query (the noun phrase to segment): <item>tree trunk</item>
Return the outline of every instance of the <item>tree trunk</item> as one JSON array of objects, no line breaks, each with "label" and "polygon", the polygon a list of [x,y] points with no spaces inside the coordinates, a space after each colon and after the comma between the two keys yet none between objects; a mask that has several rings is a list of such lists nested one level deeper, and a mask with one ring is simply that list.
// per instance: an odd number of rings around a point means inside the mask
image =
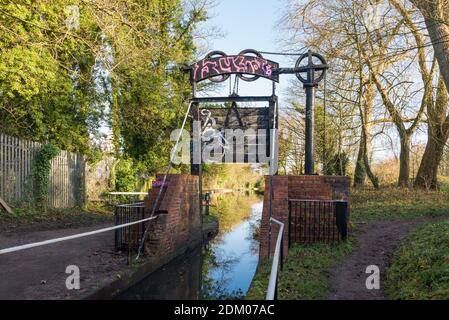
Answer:
[{"label": "tree trunk", "polygon": [[438,185],[437,184],[437,180],[438,168],[441,161],[445,145],[448,138],[448,133],[440,131],[439,132],[438,136],[429,133],[426,147],[414,184],[414,188],[436,189]]},{"label": "tree trunk", "polygon": [[439,165],[443,156],[444,148],[449,136],[449,117],[446,115],[449,99],[446,87],[443,80],[442,76],[440,75],[435,103],[428,106],[428,139],[426,147],[414,185],[417,188],[436,189],[438,185],[437,177]]},{"label": "tree trunk", "polygon": [[449,5],[447,4],[447,0],[411,0],[419,9],[424,17],[426,26],[432,43],[439,66],[440,72],[444,79],[448,93],[449,93],[449,15],[448,11],[449,9]]},{"label": "tree trunk", "polygon": [[379,189],[379,184],[378,177],[374,175],[375,174],[371,171],[371,167],[370,166],[367,152],[365,152],[364,158],[365,170],[367,174],[375,189]]},{"label": "tree trunk", "polygon": [[354,182],[353,186],[356,187],[360,187],[365,185],[366,175],[366,173],[364,161],[364,157],[365,151],[363,137],[360,140],[360,144],[357,159],[354,175]]},{"label": "tree trunk", "polygon": [[379,188],[378,178],[372,172],[369,161],[369,156],[371,148],[371,124],[372,112],[374,104],[375,95],[376,93],[374,83],[371,82],[366,85],[363,100],[364,100],[363,109],[360,104],[360,109],[362,126],[360,143],[354,178],[354,187],[365,185],[366,176],[367,175],[375,189]]},{"label": "tree trunk", "polygon": [[408,135],[402,135],[400,141],[401,139],[400,161],[400,169],[398,182],[398,186],[402,188],[408,188],[409,186],[410,164],[410,136]]}]

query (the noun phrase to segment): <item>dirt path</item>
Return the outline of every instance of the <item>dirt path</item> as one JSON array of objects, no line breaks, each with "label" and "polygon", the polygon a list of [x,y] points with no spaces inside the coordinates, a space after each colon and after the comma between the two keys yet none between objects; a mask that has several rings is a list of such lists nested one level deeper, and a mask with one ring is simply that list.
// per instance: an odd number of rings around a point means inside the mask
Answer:
[{"label": "dirt path", "polygon": [[[76,299],[100,286],[113,277],[127,265],[126,258],[114,252],[114,231],[87,237],[68,241],[8,254],[0,255],[0,299]],[[112,225],[110,223],[88,227],[9,234],[0,234],[0,248],[4,248],[93,230]],[[68,275],[65,272],[67,265],[76,265],[80,268],[81,290],[77,291],[73,290],[69,291],[64,284]]]},{"label": "dirt path", "polygon": [[[412,231],[421,223],[440,220],[443,218],[419,218],[412,220],[374,221],[359,226],[359,230],[354,233],[357,239],[357,246],[354,250],[349,258],[339,263],[334,269],[331,274],[330,286],[331,290],[327,297],[328,300],[378,300],[385,299],[384,292],[384,280],[387,267],[394,251],[400,243]],[[368,290],[365,284],[366,280],[369,275],[365,273],[366,268],[371,265],[375,265],[379,267],[381,275],[380,286],[380,290]]]}]

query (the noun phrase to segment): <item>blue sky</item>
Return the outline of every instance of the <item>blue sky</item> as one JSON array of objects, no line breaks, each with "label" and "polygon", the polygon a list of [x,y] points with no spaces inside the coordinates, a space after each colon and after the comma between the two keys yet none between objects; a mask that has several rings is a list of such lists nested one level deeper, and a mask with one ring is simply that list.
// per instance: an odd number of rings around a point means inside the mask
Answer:
[{"label": "blue sky", "polygon": [[[224,37],[210,41],[210,49],[223,51],[228,54],[236,54],[245,49],[255,49],[261,51],[284,51],[278,39],[282,36],[276,26],[282,15],[287,0],[217,0],[218,5],[212,9],[211,18],[207,25],[219,27],[224,34]],[[260,79],[254,82],[246,83],[240,80],[240,95],[266,95],[271,93],[271,82],[264,79]],[[285,91],[292,76],[287,76],[283,75],[277,87],[277,93],[282,102],[285,98]],[[293,66],[291,58],[280,56],[263,55],[266,58],[278,62],[282,66],[289,67]],[[225,88],[224,93],[228,92],[228,87]]]},{"label": "blue sky", "polygon": [[279,18],[279,12],[282,10],[281,5],[284,0],[219,0],[217,7],[213,9],[211,23],[221,28],[227,35],[225,38],[214,41],[215,48],[235,53],[240,49],[251,48],[270,49],[274,49],[276,37],[274,30],[276,22]]}]

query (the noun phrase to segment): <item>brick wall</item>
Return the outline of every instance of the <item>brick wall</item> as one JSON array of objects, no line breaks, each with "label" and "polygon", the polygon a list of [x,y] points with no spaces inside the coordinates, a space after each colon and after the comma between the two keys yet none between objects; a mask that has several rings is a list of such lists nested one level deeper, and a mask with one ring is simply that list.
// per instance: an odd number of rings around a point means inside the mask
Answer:
[{"label": "brick wall", "polygon": [[[199,210],[198,191],[198,176],[172,174],[167,177],[166,182],[164,186],[156,186],[152,188],[145,200],[145,206],[147,210],[151,210],[161,187],[163,188],[162,194],[156,212],[159,216],[150,226],[148,239],[145,245],[145,253],[150,256],[155,256],[159,257],[171,254],[180,248],[193,242],[202,240],[202,222]],[[157,175],[156,181],[162,182],[164,175]]]},{"label": "brick wall", "polygon": [[[288,229],[289,199],[306,200],[342,200],[349,201],[350,191],[350,177],[328,176],[274,176],[272,179],[273,192],[272,205],[272,216],[285,224],[283,248],[284,254],[288,254]],[[260,234],[260,252],[259,250],[260,259],[264,259],[268,256],[269,238],[269,223],[270,201],[270,176],[266,176],[265,181],[265,187],[264,202]],[[276,224],[272,224],[272,230],[270,251],[273,255],[279,228]]]}]

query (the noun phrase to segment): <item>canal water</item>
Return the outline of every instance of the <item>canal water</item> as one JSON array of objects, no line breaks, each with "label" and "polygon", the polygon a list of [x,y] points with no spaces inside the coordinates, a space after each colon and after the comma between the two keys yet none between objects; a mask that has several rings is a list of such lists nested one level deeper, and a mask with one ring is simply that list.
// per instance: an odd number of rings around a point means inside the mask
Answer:
[{"label": "canal water", "polygon": [[187,299],[191,300],[204,299],[237,299],[244,298],[249,288],[257,267],[259,250],[258,233],[262,212],[263,198],[253,193],[228,193],[213,195],[213,210],[218,213],[220,228],[219,234],[210,242],[191,251],[182,256],[177,258],[159,270],[153,273],[141,282],[121,295],[118,299],[136,299],[140,300],[161,299]]}]

